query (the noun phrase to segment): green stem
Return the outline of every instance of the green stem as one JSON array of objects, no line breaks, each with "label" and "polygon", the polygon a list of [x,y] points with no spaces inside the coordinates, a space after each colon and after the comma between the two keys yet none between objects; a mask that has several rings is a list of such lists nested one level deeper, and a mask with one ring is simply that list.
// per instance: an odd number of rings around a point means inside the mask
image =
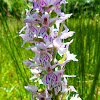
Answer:
[{"label": "green stem", "polygon": [[52,95],[53,100],[56,100],[55,96],[54,87],[52,90],[52,94],[53,96]]},{"label": "green stem", "polygon": [[60,100],[60,98],[58,94],[56,97],[56,100]]},{"label": "green stem", "polygon": [[52,66],[54,63],[55,57],[56,59],[57,50],[54,46],[53,49],[53,59],[51,63]]},{"label": "green stem", "polygon": [[56,97],[55,92],[53,87],[52,91],[53,97],[52,95],[53,100],[60,100],[59,95],[60,97],[59,93]]},{"label": "green stem", "polygon": [[[56,59],[57,50],[54,46],[53,49],[53,59],[51,63],[52,66],[54,63],[55,57]],[[52,99],[55,100],[59,100],[58,97],[59,96],[55,96],[55,92],[53,87],[52,92]],[[55,69],[52,70],[55,71]]]},{"label": "green stem", "polygon": [[58,32],[59,37],[60,36],[63,29],[63,23],[64,25],[65,21],[63,21]]}]

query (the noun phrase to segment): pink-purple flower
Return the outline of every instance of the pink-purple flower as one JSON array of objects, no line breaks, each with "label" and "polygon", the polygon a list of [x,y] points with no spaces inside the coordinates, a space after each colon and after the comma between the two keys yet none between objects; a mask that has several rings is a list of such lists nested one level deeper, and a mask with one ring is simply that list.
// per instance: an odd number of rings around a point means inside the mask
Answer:
[{"label": "pink-purple flower", "polygon": [[[53,96],[59,96],[61,92],[62,94],[66,92],[67,93],[66,100],[68,100],[69,97],[71,92],[77,92],[73,86],[68,86],[66,77],[76,77],[76,75],[65,75],[64,72],[65,70],[63,66],[72,60],[74,61],[78,61],[75,54],[71,53],[70,54],[69,47],[72,42],[73,42],[73,38],[71,41],[65,43],[64,40],[68,38],[73,36],[75,32],[74,31],[70,31],[64,23],[65,20],[69,18],[72,14],[66,14],[63,12],[61,12],[61,4],[65,4],[67,3],[66,0],[28,0],[31,1],[33,4],[31,10],[26,10],[26,17],[24,20],[25,25],[21,30],[19,33],[23,32],[22,31],[26,33],[18,35],[21,36],[23,38],[23,42],[22,47],[24,47],[25,43],[29,42],[30,43],[29,47],[24,48],[27,49],[25,50],[31,49],[33,53],[34,56],[30,59],[30,57],[28,60],[22,61],[25,65],[27,65],[33,75],[30,79],[32,82],[36,83],[36,86],[32,86],[32,85],[25,86],[25,90],[26,89],[32,93],[32,100],[34,96],[36,99],[43,100],[50,100],[55,97]],[[80,98],[74,95],[73,96],[70,100],[81,100]],[[58,16],[51,18],[53,17],[51,15],[53,10]],[[59,54],[61,58],[59,61],[56,59],[56,55]],[[44,90],[42,87],[41,89],[40,85],[44,85],[45,86]]]}]

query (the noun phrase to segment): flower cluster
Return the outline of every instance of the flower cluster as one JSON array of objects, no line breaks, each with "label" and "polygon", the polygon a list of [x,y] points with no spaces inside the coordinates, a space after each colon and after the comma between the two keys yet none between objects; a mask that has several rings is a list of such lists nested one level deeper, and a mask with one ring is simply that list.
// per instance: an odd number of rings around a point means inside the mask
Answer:
[{"label": "flower cluster", "polygon": [[[69,18],[72,14],[66,14],[62,12],[61,11],[60,6],[61,8],[61,4],[65,4],[68,3],[64,0],[28,0],[31,1],[33,5],[31,9],[30,10],[26,10],[26,17],[24,20],[26,26],[24,26],[20,32],[25,31],[25,34],[20,34],[24,41],[23,42],[22,46],[23,48],[26,42],[32,43],[30,44],[32,45],[26,48],[27,50],[30,49],[35,53],[35,56],[33,58],[26,61],[23,61],[23,63],[27,65],[30,70],[34,76],[29,80],[34,80],[34,82],[38,82],[40,84],[44,84],[45,88],[40,90],[38,87],[39,86],[31,86],[33,85],[25,86],[25,87],[28,91],[32,92],[32,98],[34,97],[40,100],[50,100],[54,99],[55,100],[55,97],[62,95],[66,92],[66,100],[68,100],[68,98],[70,94],[70,92],[77,92],[73,86],[67,86],[67,81],[66,77],[75,77],[75,75],[64,75],[64,65],[72,60],[74,61],[78,61],[78,59],[76,59],[76,55],[70,53],[69,49],[69,45],[73,42],[73,38],[70,42],[64,43],[64,39],[67,39],[68,37],[72,37],[74,33],[73,31],[70,31],[64,23],[65,20]],[[69,100],[80,100],[82,99],[76,96],[78,95],[74,96]],[[61,56],[62,59],[58,61],[57,61],[56,57],[57,53]],[[52,12],[54,12],[57,16],[52,18]],[[63,96],[60,97],[63,98]],[[64,28],[64,32],[63,30]]]}]

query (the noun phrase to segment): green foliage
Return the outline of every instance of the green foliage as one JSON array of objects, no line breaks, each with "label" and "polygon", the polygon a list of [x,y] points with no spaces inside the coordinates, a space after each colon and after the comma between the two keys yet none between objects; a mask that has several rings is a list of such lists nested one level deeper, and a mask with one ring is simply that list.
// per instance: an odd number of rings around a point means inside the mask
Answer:
[{"label": "green foliage", "polygon": [[[66,65],[66,73],[71,74],[75,74],[78,76],[72,81],[77,81],[72,83],[78,87],[78,91],[80,94],[82,99],[85,100],[100,100],[98,99],[100,98],[96,99],[96,96],[100,95],[99,91],[98,89],[98,95],[97,93],[95,90],[95,88],[99,86],[100,82],[100,75],[99,70],[100,70],[99,66],[100,62],[97,60],[100,60],[100,55],[99,51],[100,49],[97,48],[99,48],[100,38],[100,33],[99,35],[100,27],[100,21],[87,19],[71,19],[67,21],[67,25],[70,30],[75,30],[76,34],[75,32],[74,37],[73,35],[74,41],[70,47],[70,51],[71,51],[76,54],[79,61],[77,63],[75,62],[71,62],[67,64]],[[69,84],[71,84],[70,82]]]},{"label": "green foliage", "polygon": [[21,17],[25,17],[25,8],[27,8],[27,2],[26,1],[28,0],[8,0],[10,1],[6,0],[0,0],[0,12],[2,12],[3,16],[4,17],[8,15],[8,16],[12,16],[11,15],[15,18],[20,19]]},{"label": "green foliage", "polygon": [[6,16],[7,15],[8,7],[7,3],[6,3],[2,0],[0,0],[0,13]]},{"label": "green foliage", "polygon": [[11,16],[12,14],[15,18],[20,19],[22,15],[22,13],[25,14],[24,11],[25,13],[25,4],[26,6],[25,2],[22,1],[24,0],[14,0],[11,6]]},{"label": "green foliage", "polygon": [[[86,19],[86,17],[90,18],[94,18],[96,16],[100,14],[100,0],[94,1],[96,0],[88,2],[87,2],[83,0],[70,0],[72,1],[69,0],[69,2],[66,6],[66,8],[65,8],[67,12],[65,13],[73,13],[72,17],[75,18],[81,18],[85,17]],[[62,8],[63,9],[64,9],[63,5]]]},{"label": "green foliage", "polygon": [[[90,0],[90,2],[87,2],[87,0],[68,0],[68,4],[64,5],[66,6],[62,5],[62,10],[63,12],[65,8],[67,14],[68,13],[73,13],[72,17],[75,18],[81,18],[85,17],[86,19],[86,17],[91,18],[97,18],[97,20],[100,16],[100,0]],[[32,3],[31,3],[27,0],[9,0],[9,2],[6,0],[0,0],[0,13],[2,10],[2,12],[6,17],[9,11],[11,15],[16,18],[19,19],[24,16],[25,18],[25,8],[28,8],[27,4],[30,5],[32,5]]]}]

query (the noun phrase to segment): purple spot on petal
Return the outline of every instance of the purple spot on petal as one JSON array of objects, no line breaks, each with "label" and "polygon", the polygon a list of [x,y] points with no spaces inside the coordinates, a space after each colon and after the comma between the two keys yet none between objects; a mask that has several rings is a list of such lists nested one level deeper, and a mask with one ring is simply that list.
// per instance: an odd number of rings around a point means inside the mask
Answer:
[{"label": "purple spot on petal", "polygon": [[53,72],[52,78],[56,81],[57,81],[57,77]]},{"label": "purple spot on petal", "polygon": [[55,89],[58,94],[58,87],[56,85]]},{"label": "purple spot on petal", "polygon": [[61,86],[61,92],[62,90],[62,84]]},{"label": "purple spot on petal", "polygon": [[47,63],[44,59],[43,64],[44,67]]},{"label": "purple spot on petal", "polygon": [[40,61],[41,63],[41,58]]},{"label": "purple spot on petal", "polygon": [[46,79],[46,83],[49,84],[50,82],[50,76],[51,75],[47,74]]},{"label": "purple spot on petal", "polygon": [[47,75],[46,78],[46,84],[50,84],[48,82]]},{"label": "purple spot on petal", "polygon": [[32,32],[31,35],[34,35]]},{"label": "purple spot on petal", "polygon": [[51,83],[51,89],[53,87]]}]

